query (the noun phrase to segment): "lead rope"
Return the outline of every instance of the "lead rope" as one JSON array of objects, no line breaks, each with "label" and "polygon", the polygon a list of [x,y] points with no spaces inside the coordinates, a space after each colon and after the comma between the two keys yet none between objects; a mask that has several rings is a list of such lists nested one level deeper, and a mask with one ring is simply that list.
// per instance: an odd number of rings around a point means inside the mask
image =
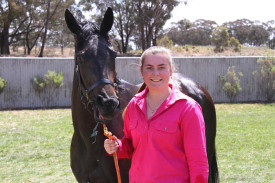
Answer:
[{"label": "lead rope", "polygon": [[[117,175],[118,183],[121,183],[121,180],[119,167],[117,155],[116,151],[115,153],[114,151],[113,155],[115,166]],[[104,134],[107,138],[108,136],[108,139],[112,140],[116,140],[117,142],[117,138],[114,136],[112,136],[112,133],[108,131],[106,124],[103,124]]]}]

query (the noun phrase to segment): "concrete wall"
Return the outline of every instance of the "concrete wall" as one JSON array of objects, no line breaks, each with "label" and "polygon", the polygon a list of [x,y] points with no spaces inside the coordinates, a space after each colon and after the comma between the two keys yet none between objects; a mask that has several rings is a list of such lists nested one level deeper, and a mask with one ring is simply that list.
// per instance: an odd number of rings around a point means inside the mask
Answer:
[{"label": "concrete wall", "polygon": [[[73,69],[74,63],[73,58],[19,58],[7,57],[9,58],[0,57],[0,76],[8,81],[7,87],[5,88],[4,92],[0,94],[0,109],[19,108],[56,107],[69,107],[71,104],[71,93],[73,74]],[[174,58],[174,60],[177,72],[183,73],[197,81],[208,90],[215,102],[228,102],[229,100],[224,94],[221,88],[222,86],[218,76],[220,74],[225,75],[229,66],[235,66],[235,71],[244,73],[241,82],[242,92],[236,97],[236,102],[245,102],[264,101],[263,97],[259,95],[256,83],[252,73],[257,67],[257,59],[260,57],[185,57],[183,58]],[[50,70],[57,72],[62,72],[64,77],[64,85],[60,88],[54,91],[46,91],[39,94],[32,88],[30,80],[36,76],[42,76],[48,72]],[[141,76],[139,72],[139,58],[117,58],[116,63],[116,68],[118,75],[118,77],[135,84],[142,82]]]}]

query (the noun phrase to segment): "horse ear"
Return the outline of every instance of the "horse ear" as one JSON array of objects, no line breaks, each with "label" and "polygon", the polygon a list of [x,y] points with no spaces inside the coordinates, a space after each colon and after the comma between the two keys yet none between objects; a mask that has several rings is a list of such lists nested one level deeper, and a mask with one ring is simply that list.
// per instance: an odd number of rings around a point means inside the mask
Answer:
[{"label": "horse ear", "polygon": [[82,32],[82,29],[80,25],[76,19],[74,17],[71,12],[67,9],[66,8],[65,14],[65,18],[67,26],[71,32],[77,35]]},{"label": "horse ear", "polygon": [[101,24],[100,29],[100,34],[103,35],[107,35],[107,33],[111,30],[113,23],[114,20],[113,13],[112,9],[109,6],[107,10],[105,13],[104,18]]}]

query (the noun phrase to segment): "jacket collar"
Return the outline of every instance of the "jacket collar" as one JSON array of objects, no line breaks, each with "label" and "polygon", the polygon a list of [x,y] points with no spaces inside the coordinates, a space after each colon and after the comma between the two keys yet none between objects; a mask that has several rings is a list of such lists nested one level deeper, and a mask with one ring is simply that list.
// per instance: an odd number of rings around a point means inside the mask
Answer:
[{"label": "jacket collar", "polygon": [[[154,116],[158,114],[164,110],[165,110],[171,106],[175,103],[180,100],[187,100],[188,96],[179,91],[176,87],[174,87],[172,83],[169,83],[169,87],[171,88],[171,92],[170,94],[161,105],[154,115]],[[136,101],[136,103],[138,106],[144,113],[146,116],[146,96],[148,92],[148,88],[146,87],[143,91],[139,93],[134,96]]]}]

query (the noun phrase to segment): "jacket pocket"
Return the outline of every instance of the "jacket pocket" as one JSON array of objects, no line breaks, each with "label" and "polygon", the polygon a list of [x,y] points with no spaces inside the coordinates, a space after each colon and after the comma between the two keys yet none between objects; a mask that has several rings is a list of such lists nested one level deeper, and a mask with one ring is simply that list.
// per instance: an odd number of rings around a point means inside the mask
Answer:
[{"label": "jacket pocket", "polygon": [[132,130],[136,128],[138,123],[138,120],[136,119],[132,119],[131,121],[130,119],[129,125],[129,129]]},{"label": "jacket pocket", "polygon": [[153,128],[158,131],[160,132],[167,133],[173,133],[177,132],[177,131],[179,128],[178,124],[175,122],[163,121],[159,121],[153,125]]}]

